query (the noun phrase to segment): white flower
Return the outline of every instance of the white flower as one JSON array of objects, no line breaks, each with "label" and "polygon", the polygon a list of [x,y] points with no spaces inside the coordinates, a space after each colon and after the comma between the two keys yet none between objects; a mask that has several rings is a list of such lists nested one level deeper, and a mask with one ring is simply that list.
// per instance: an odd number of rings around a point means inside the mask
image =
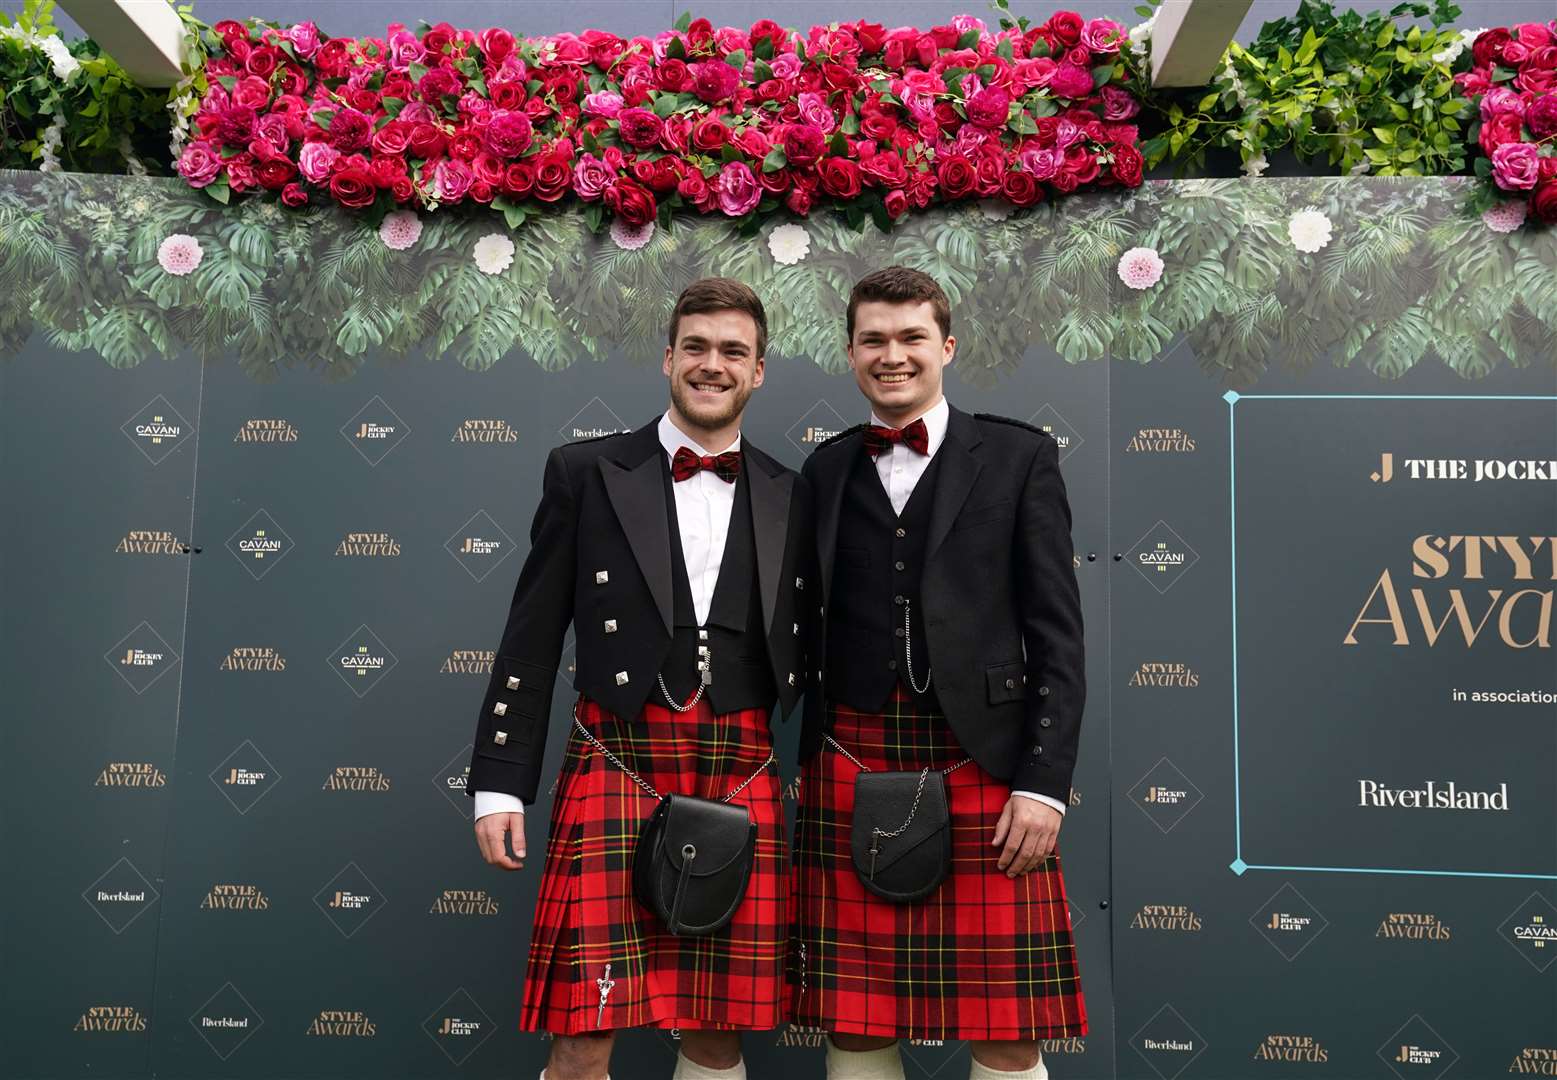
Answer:
[{"label": "white flower", "polygon": [[1242,170],[1247,177],[1259,177],[1270,166],[1263,151],[1243,163]]},{"label": "white flower", "polygon": [[782,265],[794,265],[805,258],[809,252],[810,238],[806,230],[798,224],[791,223],[777,227],[769,234],[768,243],[769,250],[776,262]]},{"label": "white flower", "polygon": [[1502,201],[1482,213],[1481,218],[1488,229],[1495,232],[1505,234],[1517,231],[1523,224],[1527,214],[1527,205],[1524,199],[1511,199]]},{"label": "white flower", "polygon": [[1013,212],[1013,207],[1008,203],[996,198],[986,198],[978,201],[979,208],[985,218],[994,221],[1003,221],[1009,218]]},{"label": "white flower", "polygon": [[1151,287],[1161,279],[1165,264],[1155,249],[1147,247],[1136,247],[1127,251],[1121,256],[1117,268],[1118,275],[1123,282],[1132,289],[1143,290]]},{"label": "white flower", "polygon": [[1289,238],[1298,250],[1307,253],[1316,253],[1326,246],[1332,240],[1332,222],[1325,214],[1314,208],[1308,208],[1291,215],[1288,227]]},{"label": "white flower", "polygon": [[1128,31],[1131,52],[1139,59],[1145,61],[1148,55],[1151,33],[1161,9],[1157,7],[1148,19]]},{"label": "white flower", "polygon": [[386,214],[378,230],[378,236],[387,248],[398,251],[406,250],[415,244],[422,232],[423,225],[417,214],[411,210],[398,210]]},{"label": "white flower", "polygon": [[620,217],[612,220],[609,232],[614,244],[624,250],[638,250],[645,246],[653,236],[656,228],[655,222],[651,220],[640,226],[634,226],[626,223]]},{"label": "white flower", "polygon": [[56,36],[52,36],[41,39],[39,47],[52,62],[56,76],[63,81],[69,81],[80,69],[80,64],[70,53],[63,40]]},{"label": "white flower", "polygon": [[515,250],[515,245],[512,239],[503,233],[493,232],[481,237],[474,246],[473,256],[478,269],[485,274],[497,274],[507,269],[512,263]]},{"label": "white flower", "polygon": [[198,240],[192,236],[182,233],[169,235],[159,246],[157,256],[160,264],[167,273],[177,276],[187,275],[199,265],[203,257],[203,250]]}]

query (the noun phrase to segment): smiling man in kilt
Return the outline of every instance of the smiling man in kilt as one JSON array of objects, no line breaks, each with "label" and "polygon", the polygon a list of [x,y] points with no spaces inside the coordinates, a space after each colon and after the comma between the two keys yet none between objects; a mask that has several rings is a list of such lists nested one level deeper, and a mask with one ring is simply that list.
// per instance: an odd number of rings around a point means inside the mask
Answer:
[{"label": "smiling man in kilt", "polygon": [[[1045,1077],[1038,1040],[1085,1035],[1086,1018],[1056,840],[1068,800],[1084,700],[1083,629],[1070,533],[1071,517],[1053,438],[1021,422],[954,409],[943,398],[942,375],[955,352],[948,301],[936,281],[917,271],[894,266],[861,279],[848,303],[848,358],[858,386],[871,405],[872,420],[820,444],[803,468],[815,501],[820,593],[812,598],[810,656],[795,844],[794,916],[788,970],[792,1021],[828,1030],[828,1074],[836,1080],[903,1079],[898,1038],[972,1041],[972,1080]],[[875,830],[850,835],[866,798],[856,799],[858,777],[896,772],[914,797],[888,806]],[[877,894],[877,874],[899,873],[914,860],[950,869],[929,895],[897,902]],[[943,781],[950,858],[932,859],[936,844],[908,830],[937,820],[935,793]]]},{"label": "smiling man in kilt", "polygon": [[[663,367],[672,399],[666,414],[633,433],[568,444],[551,451],[531,537],[478,721],[467,789],[476,796],[476,837],[486,861],[505,870],[521,869],[526,853],[523,806],[536,798],[564,632],[574,624],[578,699],[552,811],[519,1027],[554,1033],[545,1080],[599,1080],[606,1076],[614,1030],[643,1026],[681,1031],[675,1076],[684,1080],[742,1080],[739,1029],[771,1030],[781,1020],[788,889],[780,780],[774,763],[769,713],[792,711],[803,683],[801,605],[810,550],[810,501],[804,481],[740,437],[745,402],[763,381],[767,326],[761,303],[747,286],[723,278],[689,285],[674,306]],[[686,796],[743,808],[736,835],[754,850],[743,896],[722,929],[673,932],[683,895],[657,916],[635,898],[634,845],[662,795]]]}]

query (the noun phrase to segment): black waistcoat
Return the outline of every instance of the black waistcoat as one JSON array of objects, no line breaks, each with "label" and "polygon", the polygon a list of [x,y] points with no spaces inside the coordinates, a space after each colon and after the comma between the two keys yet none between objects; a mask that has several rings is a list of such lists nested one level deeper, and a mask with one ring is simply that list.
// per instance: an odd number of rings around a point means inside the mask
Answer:
[{"label": "black waistcoat", "polygon": [[900,515],[895,514],[870,455],[861,452],[846,482],[839,523],[827,633],[827,699],[864,711],[879,712],[884,708],[896,682],[914,695],[908,676],[911,651],[913,680],[925,688],[931,661],[924,638],[924,611],[919,601],[929,522],[940,458],[933,457]]},{"label": "black waistcoat", "polygon": [[[679,705],[685,702],[698,684],[698,647],[705,644],[710,650],[713,678],[704,695],[718,715],[753,708],[771,708],[777,697],[767,650],[757,572],[749,487],[744,474],[737,480],[722,559],[705,626],[698,626],[682,544],[673,483],[667,462],[664,471],[672,563],[674,633],[672,647],[660,673],[671,696]],[[656,684],[651,701],[662,705],[666,703]]]}]

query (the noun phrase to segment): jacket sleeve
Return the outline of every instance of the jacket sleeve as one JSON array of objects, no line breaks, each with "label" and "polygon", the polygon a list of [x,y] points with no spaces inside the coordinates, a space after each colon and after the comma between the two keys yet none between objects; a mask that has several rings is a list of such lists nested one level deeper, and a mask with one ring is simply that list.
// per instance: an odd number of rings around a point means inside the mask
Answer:
[{"label": "jacket sleeve", "polygon": [[542,497],[530,530],[531,547],[520,573],[477,722],[474,749],[466,785],[469,795],[479,790],[510,793],[528,804],[535,800],[547,738],[552,698],[565,632],[572,619],[576,570],[577,508],[565,458],[560,447],[552,451],[545,466]]},{"label": "jacket sleeve", "polygon": [[1026,656],[1026,726],[1021,756],[1011,781],[1011,788],[1039,793],[1066,802],[1069,798],[1085,701],[1084,630],[1071,536],[1072,516],[1058,462],[1057,442],[1045,436],[1032,463],[1019,498],[1016,585]]}]

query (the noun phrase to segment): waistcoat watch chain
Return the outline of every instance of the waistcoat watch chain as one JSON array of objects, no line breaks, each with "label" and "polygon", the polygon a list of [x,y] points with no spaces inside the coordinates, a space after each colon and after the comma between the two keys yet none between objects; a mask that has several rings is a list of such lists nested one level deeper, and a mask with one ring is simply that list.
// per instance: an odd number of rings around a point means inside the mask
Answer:
[{"label": "waistcoat watch chain", "polygon": [[[664,699],[670,708],[679,713],[686,713],[692,711],[701,699],[707,686],[712,683],[711,653],[708,645],[700,643],[697,648],[699,656],[697,667],[699,674],[699,684],[691,701],[683,705],[676,702],[669,693],[661,673],[657,675],[658,686]],[[706,635],[706,631],[699,629],[700,637]]]},{"label": "waistcoat watch chain", "polygon": [[903,606],[904,616],[904,633],[906,672],[910,688],[917,694],[924,695],[930,687],[933,671],[927,667],[925,685],[921,688],[916,683],[913,671],[911,652],[911,641],[910,608],[912,602],[905,598]]}]

